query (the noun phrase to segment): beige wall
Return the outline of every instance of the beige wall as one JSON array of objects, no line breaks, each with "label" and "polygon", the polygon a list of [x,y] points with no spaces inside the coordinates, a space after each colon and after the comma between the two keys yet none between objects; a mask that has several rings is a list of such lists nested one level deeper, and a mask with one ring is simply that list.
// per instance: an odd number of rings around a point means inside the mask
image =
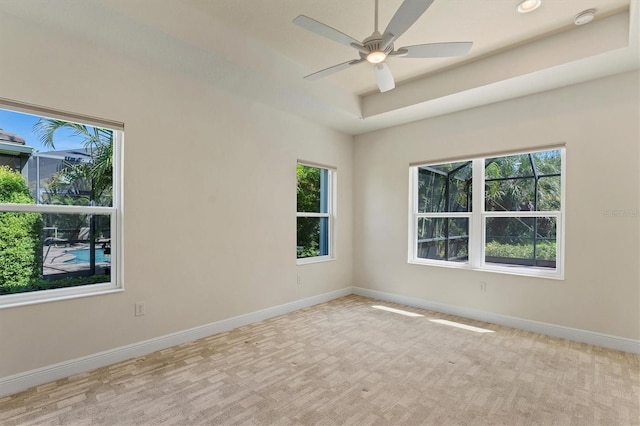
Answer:
[{"label": "beige wall", "polygon": [[[33,369],[350,286],[352,282],[352,137],[179,76],[76,40],[49,33],[24,22],[0,15],[0,42],[2,55],[0,97],[125,122],[124,154],[125,292],[0,310],[0,378]],[[297,158],[338,167],[338,210],[337,261],[296,267],[296,179],[295,170]],[[146,316],[134,317],[134,302],[146,301]]]},{"label": "beige wall", "polygon": [[[354,285],[479,310],[633,339],[640,339],[640,226],[639,117],[639,73],[633,72],[536,95],[465,111],[359,136],[355,140],[355,158]],[[528,148],[551,143],[566,143],[566,279],[562,281],[429,266],[407,264],[408,206],[408,168],[410,163]],[[606,210],[628,210],[623,217],[607,217]],[[478,286],[480,281],[487,282],[487,293],[481,293]]]}]

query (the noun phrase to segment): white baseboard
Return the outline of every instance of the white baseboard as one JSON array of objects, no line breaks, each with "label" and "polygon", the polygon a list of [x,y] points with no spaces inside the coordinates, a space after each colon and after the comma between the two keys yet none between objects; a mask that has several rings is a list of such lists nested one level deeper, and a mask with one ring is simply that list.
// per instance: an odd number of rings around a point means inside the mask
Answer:
[{"label": "white baseboard", "polygon": [[546,335],[632,353],[640,354],[640,340],[636,340],[551,324],[519,318],[457,306],[433,302],[422,299],[357,287],[353,287],[353,294],[414,307],[481,321]]},{"label": "white baseboard", "polygon": [[296,301],[227,319],[152,339],[113,349],[6,377],[0,379],[0,397],[18,392],[63,378],[78,374],[167,348],[189,342],[277,316],[352,294],[352,287],[347,287],[342,289],[302,299]]}]

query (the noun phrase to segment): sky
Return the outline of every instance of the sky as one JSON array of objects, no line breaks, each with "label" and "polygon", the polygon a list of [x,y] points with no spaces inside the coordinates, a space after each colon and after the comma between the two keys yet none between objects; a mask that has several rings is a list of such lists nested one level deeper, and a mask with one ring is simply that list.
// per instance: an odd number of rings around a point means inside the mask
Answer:
[{"label": "sky", "polygon": [[[25,139],[26,145],[34,147],[34,152],[43,152],[52,151],[53,149],[41,144],[37,134],[33,132],[33,126],[37,121],[41,117],[0,109],[0,128],[8,132],[16,134]],[[81,138],[73,137],[70,131],[66,129],[60,129],[55,132],[54,138],[55,150],[77,149],[83,146]]]}]

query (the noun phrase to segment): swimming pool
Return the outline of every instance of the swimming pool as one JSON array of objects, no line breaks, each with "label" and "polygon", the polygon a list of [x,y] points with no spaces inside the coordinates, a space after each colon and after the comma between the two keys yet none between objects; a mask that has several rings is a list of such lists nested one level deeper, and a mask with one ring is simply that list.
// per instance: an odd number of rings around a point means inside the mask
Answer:
[{"label": "swimming pool", "polygon": [[[90,248],[83,248],[81,249],[66,250],[65,253],[70,254],[76,256],[73,258],[65,261],[64,263],[90,263]],[[95,259],[96,263],[109,263],[111,259],[110,260],[110,255],[104,255],[104,249],[100,248],[95,248]]]}]

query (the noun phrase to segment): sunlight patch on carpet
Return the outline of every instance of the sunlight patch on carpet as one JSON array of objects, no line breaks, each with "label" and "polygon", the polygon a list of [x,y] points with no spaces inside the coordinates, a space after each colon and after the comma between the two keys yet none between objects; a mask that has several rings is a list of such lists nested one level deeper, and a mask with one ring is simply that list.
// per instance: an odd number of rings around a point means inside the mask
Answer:
[{"label": "sunlight patch on carpet", "polygon": [[446,320],[438,319],[430,319],[429,321],[437,323],[451,326],[479,333],[492,333],[496,331],[472,326],[456,322]]},{"label": "sunlight patch on carpet", "polygon": [[403,310],[392,308],[380,305],[375,305],[371,307],[377,309],[378,309],[403,315],[411,317],[423,317],[424,315],[411,312]]}]

